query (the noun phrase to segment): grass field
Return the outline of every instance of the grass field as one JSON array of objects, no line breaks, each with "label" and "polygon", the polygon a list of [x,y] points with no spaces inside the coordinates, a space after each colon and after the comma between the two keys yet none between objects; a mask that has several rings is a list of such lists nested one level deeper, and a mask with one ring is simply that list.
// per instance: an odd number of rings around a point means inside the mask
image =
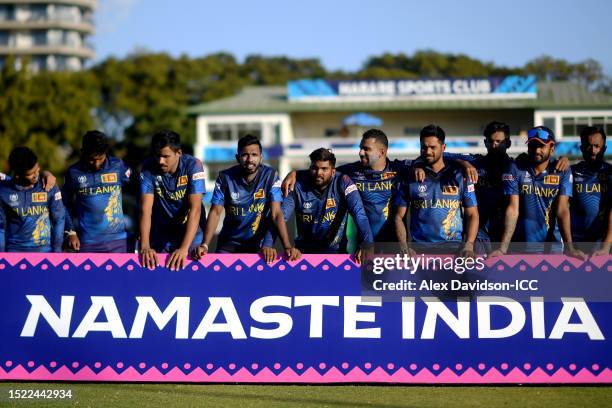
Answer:
[{"label": "grass field", "polygon": [[[368,386],[352,385],[336,386],[280,385],[274,386],[262,385],[158,384],[90,384],[42,383],[0,383],[0,407],[24,407],[29,406],[62,407],[74,406],[83,407],[218,407],[357,407],[382,407],[386,408],[403,407],[450,407],[454,408],[469,407],[546,407],[563,408],[594,407],[601,408],[612,407],[612,387],[512,386],[495,387],[473,386]],[[8,400],[9,389],[71,389],[73,398],[69,400]]]}]

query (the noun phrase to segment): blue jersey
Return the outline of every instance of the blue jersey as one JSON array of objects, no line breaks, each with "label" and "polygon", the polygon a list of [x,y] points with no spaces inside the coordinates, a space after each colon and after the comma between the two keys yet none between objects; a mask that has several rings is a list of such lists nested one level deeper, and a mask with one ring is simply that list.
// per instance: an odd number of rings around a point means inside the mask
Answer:
[{"label": "blue jersey", "polygon": [[[187,154],[181,154],[176,172],[172,174],[162,172],[154,159],[150,158],[145,161],[140,177],[141,181],[141,194],[154,194],[154,201],[152,213],[150,242],[152,249],[169,251],[181,245],[183,239],[190,207],[189,194],[205,194],[205,178],[201,161]],[[201,227],[205,218],[204,207],[202,212],[198,230],[193,242],[197,243],[201,242],[203,232]]]},{"label": "blue jersey", "polygon": [[0,183],[0,223],[5,227],[5,238],[1,245],[0,250],[11,252],[60,252],[63,240],[65,213],[60,190],[56,186],[48,192],[44,190],[42,180],[40,180],[31,188],[24,188],[11,181],[4,181]]},{"label": "blue jersey", "polygon": [[364,207],[375,242],[393,242],[397,241],[393,219],[389,218],[389,209],[391,201],[392,191],[393,186],[401,173],[406,172],[413,162],[409,160],[397,160],[391,161],[387,160],[386,168],[380,172],[363,166],[359,161],[343,165],[338,167],[337,171],[350,177],[357,187]]},{"label": "blue jersey", "polygon": [[477,205],[474,185],[462,175],[461,170],[450,162],[438,174],[429,167],[424,167],[426,178],[422,183],[417,182],[413,172],[408,172],[396,188],[394,195],[394,205],[398,207],[410,207],[410,232],[413,242],[462,242],[463,228],[463,208],[469,208]]},{"label": "blue jersey", "polygon": [[612,166],[606,162],[602,162],[596,169],[592,168],[584,161],[571,166],[573,181],[573,193],[570,206],[572,232],[573,240],[577,242],[594,242],[603,240],[607,231],[609,213],[612,202],[612,185]]},{"label": "blue jersey", "polygon": [[527,160],[517,160],[510,164],[502,178],[505,196],[519,195],[519,214],[517,224],[513,238],[514,242],[561,242],[561,239],[553,207],[558,196],[564,196],[572,197],[572,177],[570,171],[558,172],[554,170],[555,164],[551,161],[548,166],[543,172],[536,176],[533,169]]},{"label": "blue jersey", "polygon": [[[329,185],[322,191],[316,188],[308,171],[298,171],[294,190],[283,201],[282,208],[285,220],[288,220],[295,211],[296,218],[297,234],[295,241],[296,246],[302,253],[331,253],[346,252],[346,244],[345,227],[349,212],[352,216],[358,229],[359,241],[362,245],[372,245],[374,242],[368,219],[365,212],[360,195],[356,186],[347,175],[343,175],[337,172],[331,180]],[[265,246],[272,246],[273,242],[269,237],[269,232]]]},{"label": "blue jersey", "polygon": [[444,158],[454,160],[465,160],[475,167],[478,173],[478,180],[475,186],[478,205],[479,217],[479,224],[478,239],[481,240],[495,242],[500,242],[503,231],[503,222],[505,214],[506,202],[502,180],[502,176],[505,171],[513,160],[512,158],[507,155],[500,157],[477,154],[459,154],[445,153]]},{"label": "blue jersey", "polygon": [[244,252],[257,252],[260,248],[265,234],[269,227],[269,218],[271,202],[282,202],[282,196],[280,188],[280,180],[276,171],[267,165],[260,165],[256,177],[249,184],[245,180],[240,166],[236,165],[219,173],[216,181],[211,204],[225,206],[225,216],[222,229],[219,235],[217,249],[225,252],[238,250]]},{"label": "blue jersey", "polygon": [[[76,230],[81,242],[90,243],[108,242],[127,238],[122,203],[122,186],[129,181],[130,170],[120,159],[108,156],[99,172],[90,170],[81,162],[75,164],[69,167],[65,179],[62,195],[67,210],[66,231]],[[78,220],[75,228],[73,217]]]}]

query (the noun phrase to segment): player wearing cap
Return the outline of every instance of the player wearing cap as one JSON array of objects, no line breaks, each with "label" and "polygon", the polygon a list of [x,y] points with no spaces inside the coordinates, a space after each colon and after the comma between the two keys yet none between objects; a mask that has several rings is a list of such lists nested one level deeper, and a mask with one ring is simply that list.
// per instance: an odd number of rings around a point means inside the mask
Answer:
[{"label": "player wearing cap", "polygon": [[527,252],[538,252],[559,248],[561,245],[549,245],[537,244],[547,242],[560,243],[562,238],[565,245],[564,250],[570,256],[585,258],[582,252],[574,248],[572,241],[570,222],[569,199],[572,194],[572,176],[569,170],[559,172],[555,171],[551,158],[554,153],[555,145],[554,133],[548,127],[538,126],[528,130],[528,154],[526,158],[511,163],[502,177],[505,195],[509,197],[504,218],[504,228],[499,249],[492,252],[492,256],[508,253],[509,241],[529,243],[523,250]]},{"label": "player wearing cap", "polygon": [[[98,131],[88,131],[83,135],[80,161],[68,168],[62,193],[67,212],[65,229],[68,236],[68,244],[71,250],[92,253],[96,252],[123,253],[127,252],[127,236],[122,205],[122,186],[129,182],[131,171],[120,159],[108,155],[109,144],[105,134]],[[73,217],[77,219],[76,226],[73,222]]]},{"label": "player wearing cap", "polygon": [[573,178],[573,193],[570,203],[572,234],[574,242],[603,242],[602,247],[595,251],[593,255],[600,255],[609,254],[612,243],[612,215],[610,208],[612,201],[612,166],[603,160],[606,149],[606,133],[602,128],[594,127],[586,127],[580,132],[581,142],[581,149],[584,160],[571,166]]},{"label": "player wearing cap", "polygon": [[474,184],[464,177],[458,165],[452,162],[446,163],[443,158],[445,147],[445,131],[437,125],[428,125],[420,131],[421,154],[420,158],[424,161],[426,177],[422,182],[417,181],[413,172],[408,172],[397,186],[394,192],[395,219],[396,234],[402,250],[406,250],[408,238],[403,218],[410,206],[410,240],[418,243],[449,243],[452,250],[461,249],[461,241],[465,242],[462,249],[465,254],[471,257],[474,253],[474,243],[478,229],[478,214]]},{"label": "player wearing cap", "polygon": [[254,253],[261,252],[267,262],[273,261],[277,257],[274,248],[262,247],[262,242],[267,231],[273,223],[278,232],[288,260],[297,260],[301,253],[290,243],[281,206],[282,198],[277,171],[262,163],[262,149],[260,141],[254,135],[246,135],[238,141],[236,159],[238,164],[228,169],[221,171],[216,181],[211,204],[212,204],[201,245],[194,251],[194,258],[198,259],[208,253],[209,247],[219,222],[221,215],[225,212],[223,226],[218,238],[217,253]]},{"label": "player wearing cap", "polygon": [[[293,190],[284,200],[282,206],[285,222],[295,211],[297,228],[296,246],[303,253],[345,253],[347,243],[344,231],[349,212],[355,221],[358,231],[360,246],[355,255],[356,259],[360,263],[362,250],[373,246],[373,239],[369,224],[357,187],[348,176],[341,174],[335,170],[336,157],[329,149],[319,148],[310,154],[311,165],[309,171],[297,171],[297,179]],[[264,245],[269,247],[273,246],[273,234],[268,232]]]},{"label": "player wearing cap", "polygon": [[173,270],[182,268],[188,254],[202,239],[201,218],[205,219],[202,197],[205,192],[204,173],[202,163],[192,156],[182,153],[179,135],[173,131],[163,130],[153,134],[151,144],[153,157],[148,158],[143,165],[140,176],[141,182],[140,251],[143,265],[153,269],[158,263],[157,252],[168,252],[167,267]]},{"label": "player wearing cap", "polygon": [[56,185],[48,193],[44,188],[43,183],[39,176],[40,170],[37,157],[32,150],[26,147],[17,147],[10,152],[9,163],[13,178],[0,182],[0,225],[4,225],[4,238],[0,243],[0,252],[61,252],[63,237],[65,213],[60,190]]}]

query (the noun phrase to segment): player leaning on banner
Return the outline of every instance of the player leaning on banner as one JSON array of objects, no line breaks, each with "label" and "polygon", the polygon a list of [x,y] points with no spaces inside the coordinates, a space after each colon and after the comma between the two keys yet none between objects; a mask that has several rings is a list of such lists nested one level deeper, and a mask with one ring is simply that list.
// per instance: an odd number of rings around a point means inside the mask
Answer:
[{"label": "player leaning on banner", "polygon": [[[127,244],[127,235],[122,206],[122,186],[130,181],[130,169],[119,159],[108,154],[109,146],[108,140],[105,134],[96,130],[87,132],[83,135],[80,160],[69,168],[66,174],[62,194],[67,213],[65,230],[68,237],[68,245],[71,250],[89,253],[124,253],[128,251]],[[73,222],[74,217],[77,221],[76,226]]]},{"label": "player leaning on banner", "polygon": [[170,253],[165,265],[173,271],[182,268],[189,253],[202,240],[201,217],[205,218],[202,201],[205,190],[203,166],[199,160],[190,155],[182,153],[179,135],[173,131],[163,130],[153,134],[151,145],[153,155],[144,162],[140,177],[141,181],[140,250],[143,265],[153,269],[158,263],[157,251]]},{"label": "player leaning on banner", "polygon": [[[403,253],[411,250],[408,246],[408,240],[417,243],[448,243],[444,246],[452,251],[459,250],[466,256],[474,256],[474,242],[478,231],[479,219],[474,185],[469,179],[464,177],[458,164],[444,161],[443,154],[445,147],[445,132],[441,127],[432,124],[423,128],[420,133],[421,154],[420,158],[424,163],[425,178],[422,182],[417,180],[414,172],[408,172],[396,186],[393,199],[395,209],[394,216],[397,238]],[[404,220],[409,205],[410,236],[408,236]]]},{"label": "player leaning on banner", "polygon": [[574,248],[571,231],[570,221],[569,198],[572,194],[572,176],[570,170],[556,171],[551,159],[555,149],[555,137],[553,131],[543,126],[538,126],[529,130],[527,139],[528,151],[527,157],[518,159],[511,163],[502,177],[505,195],[509,198],[505,212],[504,225],[500,248],[492,252],[490,256],[499,256],[507,253],[511,241],[527,244],[521,250],[528,253],[541,253],[563,247],[565,254],[586,260],[586,254]]},{"label": "player leaning on banner", "polygon": [[47,192],[39,176],[40,170],[37,157],[33,151],[26,147],[17,147],[10,152],[9,159],[9,164],[12,174],[12,179],[0,182],[0,224],[4,231],[4,237],[0,241],[0,252],[61,252],[64,228],[65,212],[59,187],[55,186]]},{"label": "player leaning on banner", "polygon": [[[492,251],[491,243],[500,242],[503,230],[503,222],[506,206],[506,201],[502,181],[502,175],[514,159],[507,154],[507,149],[511,147],[510,132],[509,125],[503,122],[493,121],[486,125],[483,132],[484,138],[484,144],[487,150],[487,155],[475,154],[461,154],[445,153],[444,158],[467,161],[477,169],[477,179],[472,179],[475,185],[479,216],[479,229],[476,241],[476,248],[478,253],[488,253]],[[563,171],[569,168],[569,161],[566,157],[562,157],[553,163],[556,171]]]},{"label": "player leaning on banner", "polygon": [[573,192],[570,202],[570,207],[572,234],[574,242],[602,242],[601,247],[596,249],[592,256],[609,255],[612,244],[612,213],[610,209],[612,202],[612,166],[603,160],[606,149],[606,133],[602,128],[594,127],[586,127],[580,132],[581,142],[581,149],[584,160],[571,166],[573,178]]},{"label": "player leaning on banner", "polygon": [[279,179],[276,170],[262,163],[262,147],[260,142],[254,135],[246,135],[238,141],[236,159],[239,164],[220,172],[216,181],[209,214],[202,243],[192,254],[197,260],[209,252],[209,246],[216,230],[221,216],[225,210],[225,216],[217,244],[217,253],[256,253],[261,252],[266,262],[272,262],[278,255],[273,247],[261,247],[264,236],[269,228],[276,228],[285,250],[286,257],[290,260],[297,260],[301,255],[300,251],[291,244],[281,208],[282,198]]},{"label": "player leaning on banner", "polygon": [[[309,170],[298,171],[293,191],[285,198],[282,204],[282,211],[286,222],[295,211],[296,216],[297,234],[295,241],[297,248],[303,253],[346,253],[347,242],[345,232],[345,227],[349,212],[355,221],[357,227],[360,245],[355,254],[356,261],[360,263],[362,258],[362,253],[372,248],[374,242],[369,223],[358,191],[356,186],[347,175],[343,175],[335,170],[336,157],[329,149],[319,148],[310,154],[311,165]],[[275,236],[269,231],[264,242],[264,247],[272,247]]]}]

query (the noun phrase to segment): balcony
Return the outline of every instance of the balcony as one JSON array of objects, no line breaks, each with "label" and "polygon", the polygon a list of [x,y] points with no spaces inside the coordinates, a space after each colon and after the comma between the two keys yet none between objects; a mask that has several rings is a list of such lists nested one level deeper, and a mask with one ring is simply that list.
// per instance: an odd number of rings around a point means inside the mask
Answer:
[{"label": "balcony", "polygon": [[83,21],[81,22],[71,22],[57,18],[40,19],[27,21],[7,20],[0,20],[0,30],[8,30],[12,31],[19,30],[40,30],[57,29],[77,31],[86,34],[94,34],[94,26],[92,22]]},{"label": "balcony", "polygon": [[95,9],[97,1],[95,0],[0,0],[0,4],[57,4],[74,5],[83,7],[91,9]]},{"label": "balcony", "polygon": [[72,46],[64,44],[48,44],[46,45],[34,45],[27,47],[19,47],[19,48],[8,46],[0,46],[0,55],[51,55],[49,54],[72,56],[89,59],[95,59],[95,52],[92,48],[85,46]]}]

